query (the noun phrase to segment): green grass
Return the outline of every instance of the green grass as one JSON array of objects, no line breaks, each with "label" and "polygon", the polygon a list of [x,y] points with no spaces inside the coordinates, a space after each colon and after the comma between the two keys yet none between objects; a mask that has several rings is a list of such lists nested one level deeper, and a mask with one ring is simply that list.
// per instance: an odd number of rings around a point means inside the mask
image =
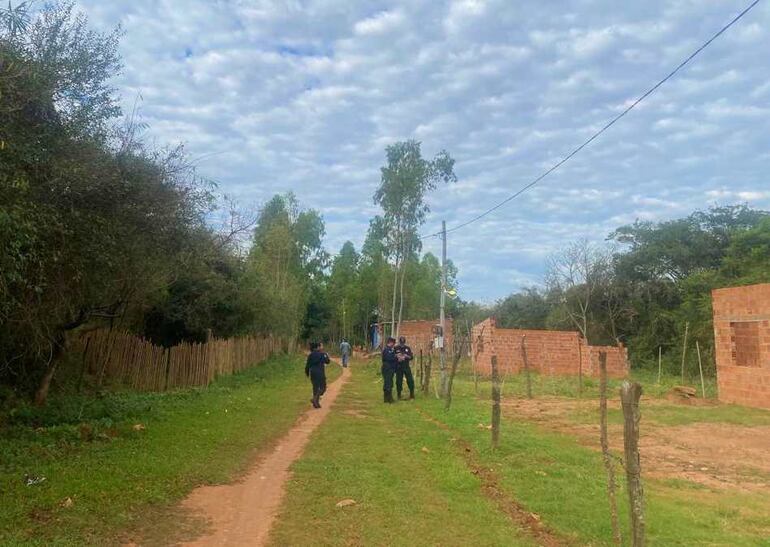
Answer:
[{"label": "green grass", "polygon": [[[770,410],[716,403],[716,384],[713,378],[706,382],[707,404],[690,406],[682,404],[659,402],[644,409],[645,419],[658,425],[672,426],[699,423],[721,423],[748,426],[770,425]],[[568,399],[578,399],[578,381],[576,377],[550,376],[532,373],[531,378],[533,398],[554,397]],[[643,385],[643,400],[660,399],[670,392],[673,387],[681,384],[679,377],[664,374],[658,384],[657,373],[645,370],[633,370],[631,379]],[[524,374],[511,374],[504,377],[503,390],[503,397],[522,398],[526,397],[526,378]],[[591,407],[585,407],[570,413],[566,418],[577,424],[597,423],[598,409]],[[599,387],[597,378],[583,378],[582,399],[599,399]],[[620,379],[610,379],[608,383],[608,398],[619,400]],[[622,424],[622,414],[620,410],[611,408],[608,412],[608,423]],[[469,362],[463,371],[458,374],[459,381],[468,384],[474,380],[467,370],[470,366]],[[481,378],[479,382],[479,389],[488,392],[490,388],[490,378]],[[698,397],[702,391],[698,385]]]},{"label": "green grass", "polygon": [[[49,411],[39,412],[24,407],[6,416],[4,428],[0,429],[0,545],[53,545],[116,544],[126,530],[135,529],[153,513],[161,513],[199,484],[225,482],[241,471],[257,451],[285,432],[308,405],[310,387],[302,372],[303,359],[281,356],[232,377],[222,378],[206,389],[190,389],[147,394],[125,392],[105,395],[99,399],[53,400]],[[46,477],[46,481],[34,486],[25,486],[24,474]],[[339,374],[337,367],[330,367],[330,382]],[[68,497],[74,501],[69,508],[62,505]],[[134,424],[142,424],[146,429],[135,431]]]},{"label": "green grass", "polygon": [[[444,412],[442,402],[431,399],[420,401],[420,405],[434,417],[448,425],[455,434],[471,442],[478,451],[483,462],[499,472],[505,489],[528,509],[541,515],[544,521],[556,530],[582,544],[608,544],[611,537],[605,487],[605,475],[599,452],[583,446],[572,436],[546,430],[519,418],[504,415],[500,448],[493,452],[490,448],[490,432],[477,424],[488,424],[490,419],[489,384],[482,385],[482,397],[477,399],[471,379],[461,377],[456,380],[453,406],[449,412]],[[649,543],[663,545],[757,545],[770,538],[770,502],[761,495],[731,491],[715,491],[694,486],[688,481],[645,480],[647,526]],[[736,407],[711,408],[714,420],[722,412],[721,419],[749,415]],[[682,414],[670,408],[661,420],[682,423],[687,414],[705,409],[687,407]],[[622,487],[619,496],[621,515],[627,530],[627,512],[626,492]],[[653,406],[643,409],[644,420],[656,410]]]},{"label": "green grass", "polygon": [[[330,415],[313,437],[305,454],[293,467],[293,477],[288,486],[287,496],[271,537],[272,545],[443,545],[531,545],[527,535],[521,531],[481,493],[479,479],[471,472],[451,434],[439,428],[417,412],[415,403],[406,401],[391,405],[381,404],[382,393],[376,365],[365,366],[357,361],[353,366],[353,376],[340,395]],[[335,503],[348,497],[357,501],[356,506],[337,508]]]},{"label": "green grass", "polygon": [[[550,396],[576,398],[579,393],[579,382],[577,376],[557,376],[543,375],[533,372],[531,376],[532,392],[535,397]],[[659,384],[657,380],[657,373],[652,371],[633,369],[630,377],[643,385],[645,396],[659,398],[664,396],[675,386],[681,385],[681,377],[663,373]],[[522,373],[504,374],[504,393],[523,398],[526,394],[526,375]],[[582,396],[586,398],[599,398],[599,379],[592,377],[583,377],[583,387]],[[717,393],[716,382],[714,378],[705,378],[706,399],[715,399]],[[622,380],[611,378],[608,383],[608,392],[612,397],[618,394]],[[466,359],[461,362],[461,372],[457,375],[470,379],[470,361]],[[702,391],[699,379],[692,379],[685,384],[696,389],[699,397]]]}]

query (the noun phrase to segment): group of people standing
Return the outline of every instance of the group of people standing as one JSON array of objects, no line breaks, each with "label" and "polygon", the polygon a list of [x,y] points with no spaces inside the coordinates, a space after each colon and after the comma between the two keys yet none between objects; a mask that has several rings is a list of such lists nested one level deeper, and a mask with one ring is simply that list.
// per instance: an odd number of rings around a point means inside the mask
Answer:
[{"label": "group of people standing", "polygon": [[[415,399],[415,387],[414,378],[410,364],[414,357],[412,350],[407,344],[405,336],[401,336],[396,345],[396,339],[392,337],[388,338],[382,352],[382,368],[384,399],[384,403],[394,403],[393,391],[394,375],[396,382],[397,399],[402,400],[403,385],[405,378],[409,394],[409,399]],[[331,361],[321,342],[311,342],[310,351],[306,361],[305,374],[311,381],[313,389],[313,395],[311,402],[314,408],[321,408],[320,399],[326,390],[326,379],[325,368]],[[342,358],[342,366],[346,368],[353,350],[347,340],[343,339],[340,345],[340,351]]]},{"label": "group of people standing", "polygon": [[400,336],[398,342],[397,346],[395,338],[391,337],[387,339],[386,344],[382,351],[382,366],[381,370],[383,379],[384,403],[395,403],[393,396],[393,379],[395,374],[396,380],[396,384],[397,398],[402,400],[403,382],[405,378],[409,392],[409,399],[414,399],[415,391],[414,379],[410,364],[414,357],[412,350],[406,343],[406,337]]}]

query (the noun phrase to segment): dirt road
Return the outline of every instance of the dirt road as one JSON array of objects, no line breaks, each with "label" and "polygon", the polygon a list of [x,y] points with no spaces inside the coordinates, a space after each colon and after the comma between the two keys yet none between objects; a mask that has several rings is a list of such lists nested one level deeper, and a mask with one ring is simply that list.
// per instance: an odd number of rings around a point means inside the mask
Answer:
[{"label": "dirt road", "polygon": [[284,495],[285,486],[292,463],[300,457],[314,430],[323,422],[342,387],[350,376],[350,369],[345,368],[340,378],[330,385],[322,401],[322,408],[317,410],[311,408],[299,419],[297,423],[278,443],[241,481],[233,484],[201,487],[193,491],[183,503],[183,507],[209,519],[210,525],[206,535],[183,545],[196,546],[255,546],[264,545]]}]

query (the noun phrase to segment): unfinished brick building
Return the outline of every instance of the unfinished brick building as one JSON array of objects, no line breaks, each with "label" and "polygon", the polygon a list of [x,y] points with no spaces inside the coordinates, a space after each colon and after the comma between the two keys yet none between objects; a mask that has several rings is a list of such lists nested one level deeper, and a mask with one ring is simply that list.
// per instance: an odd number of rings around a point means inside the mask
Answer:
[{"label": "unfinished brick building", "polygon": [[747,286],[719,289],[712,291],[713,316],[715,339],[715,353],[719,399],[726,402],[770,409],[770,283]]},{"label": "unfinished brick building", "polygon": [[[401,322],[399,330],[399,336],[406,336],[408,344],[416,354],[421,349],[426,352],[431,349],[433,340],[433,327],[439,324],[439,320],[410,320]],[[448,349],[452,347],[452,334],[453,324],[452,319],[447,318],[445,322],[446,333],[445,340],[445,347]],[[379,324],[380,335],[380,339],[384,341],[384,332],[389,325]]]},{"label": "unfinished brick building", "polygon": [[494,318],[490,318],[472,327],[472,354],[475,370],[482,374],[491,374],[491,355],[497,355],[500,372],[517,373],[523,370],[522,340],[525,341],[528,362],[530,370],[544,375],[578,375],[580,371],[587,376],[599,376],[599,351],[607,352],[607,376],[619,378],[627,376],[628,372],[627,351],[625,347],[607,346],[589,346],[578,332],[566,331],[529,330],[497,328]]}]

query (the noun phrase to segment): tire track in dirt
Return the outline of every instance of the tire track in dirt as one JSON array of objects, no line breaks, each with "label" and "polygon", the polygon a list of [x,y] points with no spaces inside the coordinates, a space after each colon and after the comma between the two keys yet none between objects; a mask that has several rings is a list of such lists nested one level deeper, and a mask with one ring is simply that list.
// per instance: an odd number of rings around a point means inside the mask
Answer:
[{"label": "tire track in dirt", "polygon": [[266,544],[272,526],[284,496],[286,483],[290,476],[290,467],[302,454],[312,434],[324,420],[328,414],[341,389],[350,377],[350,368],[343,368],[342,376],[328,387],[321,409],[311,409],[305,412],[291,429],[263,459],[241,480],[233,484],[198,487],[183,501],[182,507],[207,519],[210,525],[205,535],[182,545],[198,547],[218,546],[257,546]]},{"label": "tire track in dirt", "polygon": [[431,416],[421,409],[417,408],[418,413],[425,419],[445,431],[452,433],[470,472],[480,479],[482,493],[497,505],[498,509],[507,515],[510,520],[539,544],[545,547],[558,547],[572,545],[570,541],[560,536],[543,524],[538,514],[529,511],[518,502],[507,494],[500,486],[500,480],[494,470],[480,464],[475,450],[469,442],[462,438],[446,424]]}]

